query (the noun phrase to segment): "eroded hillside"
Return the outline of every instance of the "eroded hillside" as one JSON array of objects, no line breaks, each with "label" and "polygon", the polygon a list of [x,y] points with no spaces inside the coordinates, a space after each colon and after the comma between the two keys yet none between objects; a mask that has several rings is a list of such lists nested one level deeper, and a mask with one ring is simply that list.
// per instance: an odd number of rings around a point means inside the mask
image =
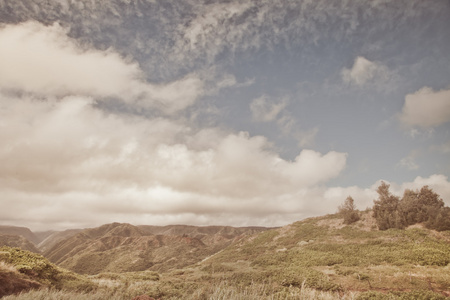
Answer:
[{"label": "eroded hillside", "polygon": [[44,252],[45,256],[55,263],[70,270],[83,274],[96,274],[102,272],[122,272],[147,270],[166,271],[173,269],[178,269],[194,264],[226,247],[235,241],[249,234],[266,230],[265,228],[254,228],[208,227],[203,228],[192,226],[167,226],[163,227],[149,226],[135,226],[128,224],[113,223],[104,225],[97,228],[87,229],[57,243],[52,247]]}]

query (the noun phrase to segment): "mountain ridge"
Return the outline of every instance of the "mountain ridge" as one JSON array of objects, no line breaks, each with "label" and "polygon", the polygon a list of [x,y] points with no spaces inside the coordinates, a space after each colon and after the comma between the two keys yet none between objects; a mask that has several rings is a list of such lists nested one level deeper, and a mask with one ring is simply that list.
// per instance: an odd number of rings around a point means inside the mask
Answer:
[{"label": "mountain ridge", "polygon": [[81,273],[94,274],[101,272],[117,272],[151,270],[158,271],[166,271],[184,267],[197,262],[219,251],[244,236],[257,233],[269,229],[262,227],[236,228],[229,226],[211,226],[203,227],[184,225],[153,226],[145,225],[136,226],[126,223],[110,223],[97,227],[83,230],[58,242],[43,252],[44,256],[54,263],[73,271]]}]

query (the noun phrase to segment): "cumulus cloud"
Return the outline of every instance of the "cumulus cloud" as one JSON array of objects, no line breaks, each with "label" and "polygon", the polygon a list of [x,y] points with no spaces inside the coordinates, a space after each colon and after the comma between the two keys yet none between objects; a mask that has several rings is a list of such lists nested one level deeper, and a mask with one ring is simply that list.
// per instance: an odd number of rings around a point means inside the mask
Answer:
[{"label": "cumulus cloud", "polygon": [[4,146],[0,150],[0,189],[3,195],[0,205],[9,209],[0,211],[1,222],[20,224],[38,229],[92,226],[111,221],[138,222],[150,224],[165,224],[171,220],[175,223],[206,224],[230,224],[230,219],[237,220],[233,225],[285,225],[287,215],[292,216],[292,221],[308,214],[307,203],[310,199],[301,197],[310,189],[338,175],[346,165],[346,154],[335,152],[322,154],[312,150],[302,150],[293,162],[283,159],[275,152],[267,139],[261,136],[250,136],[247,132],[232,133],[213,128],[194,130],[184,123],[164,118],[147,119],[138,117],[116,115],[102,111],[95,106],[92,98],[74,95],[59,98],[24,95],[17,97],[0,95],[0,139]]},{"label": "cumulus cloud", "polygon": [[354,84],[360,86],[373,82],[382,82],[386,81],[389,75],[389,71],[386,67],[379,63],[370,61],[362,56],[358,56],[355,60],[353,65],[351,69],[344,68],[341,72],[341,76],[344,82],[348,84]]},{"label": "cumulus cloud", "polygon": [[[367,33],[359,24],[360,12],[368,2],[362,1],[355,5],[326,1],[293,2],[285,6],[272,1],[237,2],[210,4],[187,1],[174,3],[170,9],[156,4],[152,10],[139,11],[139,2],[129,3],[125,11],[120,1],[75,3],[71,8],[77,24],[66,21],[48,26],[33,22],[0,27],[0,190],[0,206],[8,208],[0,211],[0,223],[19,224],[38,229],[82,227],[116,221],[147,224],[175,224],[282,225],[313,215],[332,213],[350,193],[359,207],[365,208],[373,199],[374,188],[342,187],[327,188],[325,184],[340,174],[347,164],[347,154],[333,151],[326,153],[304,148],[292,161],[281,157],[265,137],[213,127],[200,129],[179,113],[190,108],[195,109],[203,95],[210,96],[222,89],[252,85],[259,77],[239,83],[230,70],[210,78],[206,74],[211,66],[204,62],[227,62],[240,51],[274,50],[276,45],[291,50],[319,44],[323,38],[337,40],[354,32]],[[287,101],[261,97],[252,102],[251,109],[254,120],[261,122],[274,121],[303,146],[312,144],[318,129],[301,130],[295,119],[286,112]],[[359,86],[384,79],[388,70],[379,63],[359,56],[352,67],[342,71],[343,80]],[[373,2],[365,15],[368,23],[389,14],[389,22],[382,22],[380,32],[385,32],[396,17],[406,15],[402,25],[414,17],[404,12],[422,2],[407,1],[403,10],[387,11],[383,3]],[[15,20],[37,19],[37,15],[59,16],[58,6],[50,2],[35,7],[33,12],[19,1],[13,3],[18,9],[11,10]],[[101,101],[113,98],[136,110],[147,109],[150,113],[137,116],[102,111]],[[444,190],[449,180],[437,176],[420,179]],[[341,24],[330,30],[323,30],[325,24]],[[137,24],[130,19],[143,21],[137,26],[147,29],[136,32]],[[127,59],[118,52],[131,54]],[[113,34],[104,34],[107,27]]]},{"label": "cumulus cloud", "polygon": [[275,120],[282,110],[286,107],[287,103],[287,99],[282,99],[278,101],[275,101],[267,96],[262,96],[257,98],[252,101],[250,105],[250,109],[252,113],[252,117],[254,121],[263,122],[267,122]]},{"label": "cumulus cloud", "polygon": [[34,22],[28,22],[23,24],[6,26],[0,29],[0,88],[5,90],[22,91],[35,94],[60,97],[67,95],[79,95],[97,97],[118,97],[125,101],[146,107],[156,107],[167,113],[172,113],[182,110],[191,105],[203,94],[203,82],[196,76],[192,74],[173,82],[162,84],[149,84],[144,79],[144,75],[136,62],[128,62],[113,50],[103,51],[92,49],[84,49],[66,35],[66,30],[56,23],[50,27]]},{"label": "cumulus cloud", "polygon": [[413,94],[406,95],[402,111],[398,116],[399,119],[402,124],[407,127],[413,127],[417,126],[425,129],[435,127],[450,122],[450,90],[445,90],[435,91],[428,87],[424,87]]}]

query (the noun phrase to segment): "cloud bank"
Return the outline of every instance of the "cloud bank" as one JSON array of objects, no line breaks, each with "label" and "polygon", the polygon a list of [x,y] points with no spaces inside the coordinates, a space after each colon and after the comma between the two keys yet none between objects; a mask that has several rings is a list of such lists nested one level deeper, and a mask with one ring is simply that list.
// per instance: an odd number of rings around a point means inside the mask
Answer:
[{"label": "cloud bank", "polygon": [[[279,225],[286,222],[277,215],[292,214],[292,221],[309,212],[304,207],[309,200],[302,197],[304,193],[337,176],[346,166],[346,154],[332,151],[324,154],[311,150],[302,150],[293,161],[282,159],[274,150],[270,142],[262,136],[251,136],[246,132],[229,132],[216,128],[193,129],[187,120],[162,115],[150,118],[109,112],[101,109],[96,102],[113,95],[125,102],[140,105],[144,101],[159,101],[168,107],[164,111],[170,113],[182,110],[193,104],[202,88],[198,78],[189,76],[175,82],[157,85],[145,82],[137,64],[127,62],[112,50],[102,51],[82,48],[64,35],[64,30],[57,25],[46,27],[33,22],[11,26],[0,29],[0,46],[1,59],[0,64],[0,138],[3,146],[0,151],[0,188],[4,196],[1,201],[7,201],[8,210],[2,210],[0,217],[4,222],[22,223],[35,228],[41,228],[43,220],[56,227],[81,226],[95,220],[99,224],[113,220],[149,223],[187,222],[196,224],[229,223],[228,217],[244,214],[248,217],[234,224]],[[263,111],[266,116],[279,114]]]},{"label": "cloud bank", "polygon": [[203,93],[203,81],[196,76],[192,74],[173,82],[165,84],[152,84],[145,81],[144,74],[136,62],[128,62],[112,49],[101,51],[93,49],[84,49],[66,35],[66,31],[56,23],[50,27],[34,22],[28,22],[17,25],[4,26],[0,31],[0,86],[3,90],[22,91],[36,95],[61,97],[67,95],[80,95],[94,97],[118,97],[124,101],[138,106],[156,108],[166,113],[172,113],[180,111],[193,104]]},{"label": "cloud bank", "polygon": [[[236,1],[217,2],[192,0],[167,2],[114,0],[90,1],[17,0],[2,2],[0,36],[0,204],[0,223],[28,226],[34,229],[57,229],[92,226],[115,221],[139,224],[173,224],[284,225],[306,217],[331,213],[351,194],[360,209],[372,206],[379,174],[388,174],[399,181],[392,183],[392,191],[400,193],[405,186],[417,188],[426,183],[448,200],[448,177],[436,173],[448,173],[448,134],[443,126],[448,122],[448,91],[436,89],[446,85],[449,42],[441,35],[448,26],[448,6],[444,1],[431,3],[418,0],[399,0],[400,4],[387,1],[250,1],[243,3]],[[422,145],[394,130],[381,132],[374,129],[381,120],[392,119],[402,105],[401,100],[412,87],[431,86],[407,96],[398,120],[415,135],[421,127],[437,133],[421,138],[428,139]],[[426,169],[432,170],[411,180],[411,173]],[[367,173],[362,173],[357,166],[369,160]],[[344,186],[343,182],[360,183],[362,187]],[[385,122],[384,130],[393,125]]]}]

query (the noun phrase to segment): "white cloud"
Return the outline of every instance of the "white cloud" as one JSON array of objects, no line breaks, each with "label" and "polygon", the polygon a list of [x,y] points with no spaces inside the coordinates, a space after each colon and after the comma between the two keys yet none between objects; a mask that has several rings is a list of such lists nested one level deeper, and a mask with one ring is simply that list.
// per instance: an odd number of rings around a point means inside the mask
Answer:
[{"label": "white cloud", "polygon": [[254,121],[263,122],[267,122],[275,120],[280,113],[287,105],[287,99],[282,99],[278,101],[274,101],[274,100],[266,96],[262,96],[255,99],[251,102],[250,107],[252,113],[252,117]]},{"label": "white cloud", "polygon": [[34,93],[40,93],[58,95],[71,94],[75,93],[89,95],[115,95],[120,94],[136,86],[143,85],[142,79],[143,75],[136,63],[126,64],[120,56],[113,52],[103,52],[95,50],[82,51],[74,41],[66,36],[66,31],[56,23],[47,27],[39,23],[29,22],[18,25],[10,25],[0,29],[0,64],[0,80],[2,88],[19,89]]},{"label": "white cloud", "polygon": [[308,214],[306,202],[311,199],[299,197],[317,185],[339,175],[346,164],[346,153],[329,152],[323,155],[313,150],[303,150],[293,162],[285,160],[272,150],[271,145],[263,136],[252,136],[244,132],[235,134],[212,128],[196,131],[179,122],[163,118],[148,119],[104,113],[94,106],[92,98],[77,96],[44,99],[26,95],[19,98],[0,94],[0,138],[3,146],[0,150],[0,188],[3,196],[0,200],[0,206],[9,208],[0,212],[2,222],[20,224],[36,228],[92,226],[111,221],[140,222],[150,224],[172,220],[177,223],[184,222],[208,224],[230,224],[230,216],[234,215],[235,225],[256,224],[264,225],[285,224],[287,214],[295,218]]},{"label": "white cloud", "polygon": [[344,68],[341,72],[341,76],[344,82],[350,84],[354,84],[358,86],[362,86],[369,83],[380,82],[385,82],[389,76],[389,72],[387,68],[379,63],[370,61],[362,56],[358,56],[355,60],[353,65],[351,69]]},{"label": "white cloud", "polygon": [[424,128],[430,128],[438,126],[445,123],[450,122],[450,90],[433,91],[430,87],[425,87],[414,93],[406,95],[404,104],[401,112],[398,117],[402,124],[407,127],[412,127],[416,126]]},{"label": "white cloud", "polygon": [[43,96],[52,95],[58,97],[62,97],[66,95],[79,95],[97,97],[115,96],[125,101],[143,106],[156,107],[167,113],[172,113],[182,110],[191,105],[203,94],[203,82],[196,76],[192,74],[173,82],[159,85],[147,83],[144,79],[144,75],[137,63],[126,61],[112,50],[102,51],[91,49],[82,49],[75,41],[67,37],[65,29],[57,24],[47,26],[34,22],[28,22],[23,24],[6,26],[0,29],[0,89],[7,90],[18,90]]}]

